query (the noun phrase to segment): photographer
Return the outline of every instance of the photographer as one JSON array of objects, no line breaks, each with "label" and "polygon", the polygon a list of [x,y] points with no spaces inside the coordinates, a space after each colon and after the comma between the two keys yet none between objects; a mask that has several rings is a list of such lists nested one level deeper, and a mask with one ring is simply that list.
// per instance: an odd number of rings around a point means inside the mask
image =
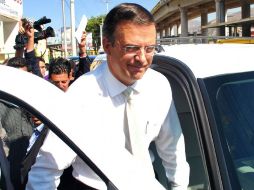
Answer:
[{"label": "photographer", "polygon": [[[15,56],[18,57],[23,57],[23,55],[24,55],[27,62],[28,71],[29,71],[38,76],[42,77],[39,66],[36,59],[34,48],[34,29],[29,22],[24,22],[24,20],[21,20],[19,23],[19,33],[16,37],[16,46],[15,44],[14,48],[16,49],[16,53]],[[25,36],[27,40],[26,44],[25,42]],[[17,43],[17,42],[21,42],[19,43]],[[23,41],[23,45],[22,43]],[[25,55],[24,53],[25,51]]]},{"label": "photographer", "polygon": [[[16,50],[16,56],[23,57],[24,51],[25,48],[25,58],[26,58],[28,62],[28,66],[31,70],[31,72],[41,77],[42,77],[38,63],[38,58],[37,60],[35,56],[34,45],[36,42],[37,44],[39,40],[45,39],[49,37],[54,37],[55,33],[52,27],[47,27],[44,31],[41,26],[44,24],[50,23],[52,19],[49,19],[44,16],[40,19],[34,22],[26,18],[22,18],[19,25],[19,34],[17,35],[15,40],[16,44],[14,47]],[[35,33],[35,29],[37,30]]]}]

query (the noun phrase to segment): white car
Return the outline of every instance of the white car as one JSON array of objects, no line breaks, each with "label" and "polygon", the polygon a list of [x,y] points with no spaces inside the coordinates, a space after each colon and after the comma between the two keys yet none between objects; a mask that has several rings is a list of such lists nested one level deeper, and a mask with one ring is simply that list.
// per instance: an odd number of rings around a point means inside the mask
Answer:
[{"label": "white car", "polygon": [[198,189],[207,190],[252,190],[254,186],[254,100],[254,71],[253,57],[254,45],[234,44],[207,44],[199,45],[192,44],[188,45],[183,45],[163,46],[165,51],[155,56],[153,68],[162,73],[167,77],[171,85],[174,99],[185,139],[186,147],[187,160],[190,165],[190,178],[189,189],[194,190]]},{"label": "white car", "polygon": [[[155,55],[152,68],[164,74],[168,79],[171,85],[174,100],[179,117],[185,139],[187,159],[190,166],[190,177],[189,190],[252,190],[254,186],[254,86],[253,58],[254,45],[234,44],[216,44],[196,45],[184,45],[162,46],[165,51]],[[0,66],[0,99],[11,102],[25,109],[40,119],[60,138],[84,160],[102,179],[108,185],[108,189],[117,189],[121,190],[134,189],[158,190],[168,188],[164,171],[153,143],[150,147],[155,156],[154,166],[158,181],[145,174],[145,169],[138,165],[125,150],[119,150],[116,157],[114,153],[115,147],[91,137],[99,132],[84,128],[85,133],[73,130],[74,126],[82,125],[83,115],[77,105],[73,105],[71,99],[68,95],[44,80],[29,73],[4,66]]]},{"label": "white car", "polygon": [[92,63],[91,62],[90,70],[93,70],[97,68],[101,63],[105,63],[107,60],[106,54],[104,53],[100,54],[98,54],[94,59]]}]

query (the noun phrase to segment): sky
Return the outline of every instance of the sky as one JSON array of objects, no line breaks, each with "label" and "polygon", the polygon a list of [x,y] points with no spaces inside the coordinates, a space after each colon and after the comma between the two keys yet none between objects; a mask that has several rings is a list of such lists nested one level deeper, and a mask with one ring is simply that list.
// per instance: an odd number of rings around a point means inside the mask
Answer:
[{"label": "sky", "polygon": [[[115,6],[121,3],[126,2],[136,3],[140,4],[150,11],[160,0],[128,0],[122,1],[124,0],[75,0],[75,24],[76,28],[78,26],[83,15],[85,15],[88,19],[94,16],[94,17],[108,13],[107,12],[107,6],[109,11],[111,9]],[[34,21],[39,19],[44,16],[51,19],[51,23],[50,23],[45,26],[51,26],[56,30],[60,29],[63,25],[62,12],[62,0],[41,0],[43,1],[35,0],[23,0],[23,17],[28,17],[34,20]],[[65,4],[66,26],[70,26],[70,0],[65,0]]]}]

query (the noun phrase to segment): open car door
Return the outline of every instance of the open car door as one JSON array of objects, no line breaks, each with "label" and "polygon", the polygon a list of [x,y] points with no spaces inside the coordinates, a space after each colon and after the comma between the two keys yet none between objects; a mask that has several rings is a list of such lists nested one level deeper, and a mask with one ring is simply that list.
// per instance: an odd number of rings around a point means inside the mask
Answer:
[{"label": "open car door", "polygon": [[99,131],[93,131],[92,127],[86,126],[83,129],[84,133],[80,133],[80,131],[75,130],[75,126],[80,126],[83,122],[85,113],[82,113],[78,106],[72,103],[72,97],[62,91],[47,81],[30,73],[6,66],[0,66],[0,99],[6,101],[10,102],[24,109],[42,121],[57,137],[59,142],[60,138],[64,146],[57,148],[64,148],[71,149],[104,181],[109,190],[131,190],[129,189],[163,190],[164,188],[154,177],[148,176],[146,170],[132,158],[131,154],[125,149],[120,149],[109,142],[106,142],[98,137],[94,136]]}]

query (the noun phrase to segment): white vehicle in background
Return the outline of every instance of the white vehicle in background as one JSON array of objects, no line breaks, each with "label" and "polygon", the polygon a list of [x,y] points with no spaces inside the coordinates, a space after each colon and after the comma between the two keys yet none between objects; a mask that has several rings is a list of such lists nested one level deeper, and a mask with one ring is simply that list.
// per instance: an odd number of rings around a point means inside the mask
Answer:
[{"label": "white vehicle in background", "polygon": [[91,70],[97,69],[95,68],[102,63],[103,63],[107,62],[107,58],[105,53],[101,53],[103,54],[98,54],[95,58],[91,64],[90,69]]},{"label": "white vehicle in background", "polygon": [[[254,68],[253,59],[254,45],[236,44],[210,44],[196,45],[181,45],[163,46],[164,52],[155,54],[153,63],[151,67],[166,76],[171,85],[173,96],[185,139],[187,160],[190,166],[190,181],[188,190],[253,190],[254,184],[254,77]],[[146,175],[145,170],[135,163],[127,151],[119,151],[115,157],[115,148],[104,142],[100,142],[96,139],[90,138],[95,132],[87,129],[86,134],[72,129],[76,125],[82,125],[83,116],[77,105],[73,105],[71,98],[53,85],[34,75],[5,66],[0,66],[0,99],[11,102],[25,109],[41,120],[97,173],[107,185],[109,190],[130,190],[139,190],[143,189],[152,190],[168,189],[165,174],[153,142],[150,147],[155,156],[154,167],[158,181]],[[75,110],[75,112],[63,112],[63,110]],[[95,146],[98,142],[102,146]],[[79,137],[83,139],[81,144]]]}]

